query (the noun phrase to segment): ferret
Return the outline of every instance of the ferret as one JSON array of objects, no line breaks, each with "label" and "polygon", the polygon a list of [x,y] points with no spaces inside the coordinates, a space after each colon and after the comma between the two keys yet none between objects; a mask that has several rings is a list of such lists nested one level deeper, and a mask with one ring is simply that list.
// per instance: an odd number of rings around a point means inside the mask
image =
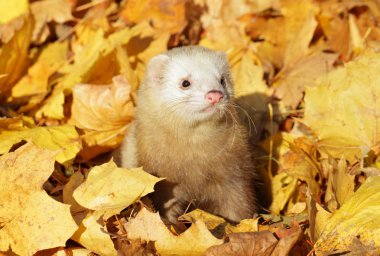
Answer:
[{"label": "ferret", "polygon": [[233,97],[233,84],[227,59],[225,53],[213,51],[199,46],[188,46],[173,49],[152,58],[148,64],[145,77],[137,93],[136,117],[118,152],[121,166],[128,168],[142,166],[144,170],[155,176],[166,178],[155,186],[153,203],[163,217],[172,223],[176,223],[180,215],[184,214],[190,204],[196,207],[222,217],[236,223],[245,218],[252,218],[257,209],[253,180],[255,173],[246,129],[239,122]]}]

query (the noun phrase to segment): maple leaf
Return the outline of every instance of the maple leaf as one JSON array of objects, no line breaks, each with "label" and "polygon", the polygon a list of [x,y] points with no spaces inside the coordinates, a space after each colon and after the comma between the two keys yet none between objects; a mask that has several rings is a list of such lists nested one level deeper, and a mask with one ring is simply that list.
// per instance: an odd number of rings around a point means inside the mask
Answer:
[{"label": "maple leaf", "polygon": [[307,125],[317,134],[319,147],[325,150],[335,158],[339,158],[343,156],[351,162],[358,160],[365,156],[369,150],[379,143],[379,139],[377,135],[380,134],[380,119],[377,113],[380,111],[380,92],[379,79],[377,75],[380,71],[380,67],[379,54],[372,51],[368,51],[352,62],[346,64],[345,67],[334,70],[325,77],[320,79],[315,87],[307,88],[305,98],[305,115],[303,122]]},{"label": "maple leaf", "polygon": [[79,139],[79,136],[74,127],[70,125],[62,125],[64,126],[48,127],[37,127],[29,129],[18,130],[8,131],[0,131],[0,154],[3,154],[9,151],[13,145],[23,140],[30,141],[30,140],[38,146],[48,149],[53,150],[60,150],[56,156],[56,160],[61,163],[64,163],[73,159],[79,151],[81,147],[81,143]]},{"label": "maple leaf", "polygon": [[104,226],[103,218],[105,220],[111,216],[119,213],[125,208],[147,194],[153,192],[153,187],[155,183],[161,180],[143,171],[141,168],[129,170],[117,167],[115,163],[111,162],[92,168],[86,180],[74,190],[73,197],[78,204],[94,211],[89,213],[82,222],[79,229],[72,238],[85,247],[103,255],[117,255],[109,235],[103,232]]},{"label": "maple leaf", "polygon": [[[28,50],[30,45],[33,26],[32,19],[29,13],[25,13],[11,22],[0,26],[0,31],[5,31],[4,35],[0,32],[0,37],[5,43],[0,45],[0,93],[0,101],[3,101],[4,99],[9,93],[13,86],[24,73],[27,67],[28,61]],[[0,10],[3,10],[1,6],[0,5]],[[9,32],[10,29],[13,32]]]},{"label": "maple leaf", "polygon": [[[104,86],[83,84],[76,85],[73,89],[73,95],[72,114],[70,122],[76,125],[76,127],[83,129],[85,133],[82,137],[85,142],[85,146],[84,151],[81,155],[84,159],[88,159],[92,157],[89,153],[95,154],[95,149],[90,151],[85,147],[105,147],[114,148],[121,143],[128,126],[132,120],[134,113],[134,104],[131,97],[131,88],[126,80],[123,76],[113,77],[113,84]],[[100,149],[97,153],[101,153]]]},{"label": "maple leaf", "polygon": [[47,47],[43,49],[37,60],[28,70],[28,74],[22,77],[18,82],[12,89],[12,96],[15,97],[34,96],[32,95],[41,94],[46,95],[49,91],[49,85],[48,81],[49,77],[61,67],[67,59],[68,47],[67,42],[57,42],[48,45]]},{"label": "maple leaf", "polygon": [[185,8],[186,0],[174,0],[176,1],[168,0],[161,1],[157,0],[129,0],[120,10],[120,17],[128,23],[138,23],[147,20],[153,24],[154,28],[173,34],[181,32],[187,24],[185,13]]},{"label": "maple leaf", "polygon": [[380,254],[380,237],[378,231],[380,227],[377,220],[379,218],[380,192],[380,177],[369,177],[366,181],[355,193],[350,199],[346,201],[338,211],[333,214],[325,225],[324,229],[315,245],[316,254],[319,255],[352,251],[373,254]]},{"label": "maple leaf", "polygon": [[150,212],[146,208],[142,208],[135,218],[132,219],[124,225],[129,239],[141,239],[147,241],[155,241],[155,247],[160,254],[167,255],[173,255],[177,254],[188,255],[203,255],[206,249],[213,245],[216,245],[222,243],[222,241],[214,237],[208,230],[202,221],[197,221],[187,230],[183,233],[177,236],[174,235],[169,231],[161,220],[159,214]]},{"label": "maple leaf", "polygon": [[63,23],[74,19],[71,13],[71,9],[72,7],[69,1],[55,0],[43,0],[41,1],[36,1],[31,4],[31,12],[33,13],[35,20],[35,27],[33,33],[33,41],[39,44],[43,43],[50,34],[48,26],[48,22],[54,21],[58,23]]},{"label": "maple leaf", "polygon": [[0,251],[6,251],[9,249],[21,255],[31,255],[40,250],[54,247],[63,246],[77,228],[76,224],[70,214],[70,206],[60,203],[49,197],[42,187],[44,183],[52,173],[54,169],[54,160],[56,152],[36,147],[31,142],[14,151],[0,157],[0,184],[1,188],[0,219],[1,226],[0,233]]}]

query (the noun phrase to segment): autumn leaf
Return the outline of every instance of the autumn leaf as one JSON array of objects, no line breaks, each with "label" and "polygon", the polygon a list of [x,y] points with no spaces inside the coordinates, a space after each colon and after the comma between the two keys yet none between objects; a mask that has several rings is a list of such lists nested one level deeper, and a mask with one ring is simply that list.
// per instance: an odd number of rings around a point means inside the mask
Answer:
[{"label": "autumn leaf", "polygon": [[187,230],[183,233],[177,236],[173,234],[169,231],[161,220],[158,213],[153,213],[144,208],[138,213],[139,214],[124,225],[129,239],[142,239],[148,241],[155,241],[155,247],[160,254],[165,255],[190,255],[202,255],[208,247],[222,243],[222,241],[214,237],[208,230],[202,221],[197,221]]},{"label": "autumn leaf", "polygon": [[[1,41],[3,42],[0,46],[0,75],[1,73],[0,82],[0,101],[4,100],[4,96],[8,96],[13,86],[20,77],[22,77],[27,67],[28,61],[28,51],[31,41],[33,26],[32,18],[27,11],[20,16],[5,24],[0,24],[0,31],[5,33],[0,33]],[[19,0],[20,4],[16,9],[18,12],[24,10],[25,6],[21,0]],[[0,10],[6,10],[0,6]],[[17,8],[21,8],[21,10],[18,10]]]},{"label": "autumn leaf", "polygon": [[42,94],[46,95],[49,91],[49,77],[61,67],[67,59],[68,50],[68,46],[67,42],[59,42],[50,44],[43,50],[39,56],[38,60],[28,70],[28,74],[21,79],[12,89],[12,96],[17,97],[32,96],[38,94]]},{"label": "autumn leaf", "polygon": [[122,168],[118,168],[114,162],[110,162],[99,166],[92,168],[90,173],[85,182],[76,189],[73,195],[76,201],[81,205],[89,209],[101,211],[104,210],[106,214],[106,219],[111,216],[118,213],[125,208],[140,198],[152,192],[155,183],[161,180],[145,172],[140,168],[132,169],[130,170]]},{"label": "autumn leaf", "polygon": [[57,150],[56,160],[61,163],[64,163],[73,159],[79,151],[81,147],[81,143],[79,140],[78,134],[73,126],[69,125],[62,125],[64,126],[48,127],[35,127],[30,129],[16,130],[12,130],[0,131],[0,155],[8,152],[14,144],[23,141],[21,140],[31,141],[38,146],[44,148],[52,150]]},{"label": "autumn leaf", "polygon": [[108,256],[117,255],[117,251],[115,250],[114,245],[109,235],[107,232],[104,224],[99,213],[93,212],[89,212],[87,216],[83,220],[78,229],[72,237],[72,239],[76,241],[80,244],[84,246],[92,251],[101,255]]},{"label": "autumn leaf", "polygon": [[31,5],[31,10],[33,14],[36,21],[35,27],[33,33],[33,41],[39,43],[43,43],[50,34],[48,26],[48,23],[54,21],[58,23],[63,23],[74,19],[71,12],[71,5],[68,0],[64,1],[60,0],[43,0],[41,1],[33,2]]},{"label": "autumn leaf", "polygon": [[[274,81],[273,85],[275,88],[275,95],[280,98],[285,106],[289,108],[295,109],[303,97],[306,86],[312,87],[317,79],[325,76],[332,68],[332,66],[337,57],[337,54],[317,53],[307,56],[303,56],[290,66],[285,66],[283,70],[278,74]],[[313,73],[309,71],[313,69]]]},{"label": "autumn leaf", "polygon": [[[52,94],[46,101],[42,107],[37,111],[36,116],[38,118],[42,118],[44,116],[60,119],[64,118],[63,107],[65,92],[70,92],[75,85],[82,82],[86,82],[91,79],[92,70],[95,66],[96,63],[115,51],[117,47],[128,43],[131,38],[141,32],[144,26],[137,26],[130,29],[126,28],[118,32],[113,34],[109,37],[105,39],[103,30],[92,30],[86,27],[85,39],[87,42],[86,47],[79,50],[75,56],[74,63],[66,65],[59,71],[65,74],[59,81]],[[109,67],[113,67],[116,65],[112,65]]]},{"label": "autumn leaf", "polygon": [[0,7],[0,24],[2,24],[6,23],[19,16],[27,12],[28,10],[29,5],[27,0],[16,0],[14,1],[2,1]]},{"label": "autumn leaf", "polygon": [[[82,137],[85,143],[84,152],[80,155],[85,159],[93,158],[93,154],[89,155],[85,152],[90,152],[86,147],[103,147],[114,148],[120,144],[128,127],[132,120],[134,113],[134,103],[131,97],[131,87],[123,76],[113,77],[113,84],[104,86],[83,84],[76,85],[73,89],[73,98],[71,122],[77,127],[82,129],[84,133]],[[100,150],[96,153],[103,153]]]},{"label": "autumn leaf", "polygon": [[[377,0],[336,1],[246,0],[221,1],[209,0],[142,1],[14,0],[0,2],[0,155],[1,204],[0,210],[0,255],[85,255],[93,253],[101,255],[274,255],[379,254],[376,221],[377,177],[380,173],[379,88],[380,8]],[[240,116],[235,120],[246,126],[253,144],[246,154],[252,154],[257,176],[253,183],[261,210],[251,218],[233,224],[211,213],[196,208],[180,217],[184,223],[167,227],[160,218],[147,194],[153,193],[154,186],[160,179],[144,172],[143,168],[129,169],[118,168],[109,158],[125,137],[134,117],[139,88],[145,77],[146,67],[151,58],[171,48],[197,44],[227,54],[234,87],[234,103]]]},{"label": "autumn leaf", "polygon": [[[14,252],[21,255],[30,255],[40,250],[61,246],[65,246],[65,243],[75,231],[77,227],[70,214],[70,206],[58,202],[49,196],[42,188],[43,184],[49,177],[54,169],[54,159],[57,152],[44,149],[34,146],[31,142],[14,151],[0,157],[0,165],[1,170],[0,175],[1,195],[0,220],[2,228],[0,230],[0,250],[3,251],[10,249]],[[52,227],[61,227],[58,229],[52,229]]]},{"label": "autumn leaf", "polygon": [[380,120],[376,114],[379,110],[380,104],[378,100],[380,93],[379,80],[376,75],[380,70],[379,54],[370,50],[343,67],[333,71],[325,77],[320,79],[316,86],[311,88],[307,88],[305,99],[305,115],[303,122],[316,132],[318,139],[318,145],[334,157],[339,158],[343,156],[351,162],[359,160],[369,152],[379,141],[377,136],[380,132]]},{"label": "autumn leaf", "polygon": [[369,177],[365,183],[359,188],[351,198],[344,203],[340,209],[331,216],[315,245],[316,255],[322,255],[334,253],[340,253],[352,251],[373,254],[380,254],[380,239],[378,231],[380,227],[377,220],[379,211],[378,208],[380,204],[380,177]]},{"label": "autumn leaf", "polygon": [[167,0],[163,1],[152,0],[148,0],[140,1],[132,0],[128,1],[120,11],[120,16],[128,23],[137,23],[148,20],[150,22],[151,22],[156,29],[174,34],[182,31],[187,23],[185,13],[185,7],[186,1],[182,0],[170,1]]}]

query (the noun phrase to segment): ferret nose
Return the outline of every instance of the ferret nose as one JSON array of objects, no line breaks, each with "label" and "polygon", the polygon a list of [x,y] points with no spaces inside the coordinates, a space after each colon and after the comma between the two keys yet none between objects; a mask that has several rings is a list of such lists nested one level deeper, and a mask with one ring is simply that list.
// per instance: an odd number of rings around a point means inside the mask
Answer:
[{"label": "ferret nose", "polygon": [[218,103],[224,96],[222,92],[220,91],[214,90],[209,91],[206,95],[206,99],[207,99],[209,103],[214,104]]}]

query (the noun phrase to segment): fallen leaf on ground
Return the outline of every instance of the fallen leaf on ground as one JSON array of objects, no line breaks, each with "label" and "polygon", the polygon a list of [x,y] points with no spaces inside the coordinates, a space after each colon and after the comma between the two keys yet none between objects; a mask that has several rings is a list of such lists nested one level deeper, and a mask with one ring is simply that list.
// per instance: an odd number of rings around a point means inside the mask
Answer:
[{"label": "fallen leaf on ground", "polygon": [[252,232],[240,233],[232,234],[228,235],[228,238],[224,244],[220,245],[213,246],[208,249],[205,254],[207,256],[212,256],[223,255],[230,256],[234,255],[239,256],[247,256],[251,255],[264,256],[270,256],[278,243],[278,241],[273,234],[269,231],[262,231],[260,232]]},{"label": "fallen leaf on ground", "polygon": [[307,88],[305,98],[305,116],[303,122],[311,128],[318,135],[318,146],[325,150],[335,158],[339,158],[344,157],[351,162],[359,160],[369,152],[371,148],[379,143],[379,139],[376,135],[380,133],[380,118],[376,113],[380,112],[380,101],[376,99],[380,98],[380,77],[376,74],[380,73],[380,54],[370,50],[353,61],[348,63],[343,67],[330,72],[326,77],[320,79],[316,86],[311,88]]},{"label": "fallen leaf on ground", "polygon": [[41,127],[37,127],[29,129],[8,131],[0,131],[0,154],[6,153],[10,150],[13,145],[24,140],[29,141],[33,141],[33,143],[40,147],[52,150],[57,150],[56,160],[61,163],[73,160],[73,159],[79,151],[81,147],[81,143],[79,140],[79,136],[77,132],[73,126],[69,125],[61,125],[63,126]]},{"label": "fallen leaf on ground", "polygon": [[31,4],[31,10],[34,16],[35,20],[35,26],[33,34],[33,40],[39,44],[44,42],[50,33],[48,23],[53,21],[57,23],[62,23],[75,19],[72,15],[71,10],[72,6],[68,0],[43,0],[41,1],[36,1]]},{"label": "fallen leaf on ground", "polygon": [[56,152],[36,147],[31,142],[14,151],[0,157],[0,185],[1,189],[0,216],[1,227],[0,232],[0,251],[6,251],[10,248],[14,252],[20,255],[31,255],[40,250],[61,246],[65,246],[66,242],[75,231],[78,228],[70,214],[70,206],[58,202],[46,194],[42,187],[44,183],[52,173],[54,169],[54,160]]},{"label": "fallen leaf on ground", "polygon": [[324,229],[314,247],[317,255],[321,255],[352,252],[353,253],[362,253],[364,247],[366,252],[370,255],[380,254],[380,236],[378,231],[380,228],[379,221],[378,223],[380,208],[380,177],[369,177],[366,181],[355,193],[350,199],[345,202],[339,210],[335,212],[326,224]]},{"label": "fallen leaf on ground", "polygon": [[208,230],[202,221],[197,221],[188,229],[183,233],[177,236],[171,233],[161,220],[159,214],[150,212],[146,208],[142,208],[135,218],[132,219],[124,225],[129,239],[141,239],[147,241],[153,241],[157,252],[163,255],[201,255],[211,246],[222,243],[222,241],[214,237]]},{"label": "fallen leaf on ground", "polygon": [[118,168],[114,162],[110,162],[102,165],[93,167],[84,183],[77,187],[73,195],[75,199],[80,205],[92,210],[102,211],[105,215],[104,219],[108,219],[111,216],[118,213],[125,208],[135,202],[142,197],[154,191],[153,186],[161,179],[144,172],[142,168],[129,169],[122,168]]},{"label": "fallen leaf on ground", "polygon": [[100,255],[109,256],[116,256],[117,252],[111,239],[110,235],[107,231],[103,220],[101,214],[98,212],[89,212],[80,225],[78,229],[72,237],[72,239],[91,251],[96,253]]},{"label": "fallen leaf on ground", "polygon": [[[70,122],[85,132],[82,136],[85,143],[83,151],[81,155],[84,159],[88,159],[94,156],[93,153],[96,149],[91,150],[91,155],[85,153],[90,152],[87,147],[103,147],[107,149],[114,148],[120,144],[123,139],[128,126],[132,120],[134,113],[134,104],[131,97],[131,88],[124,76],[121,75],[113,78],[113,85],[96,85],[82,84],[76,85],[73,89],[73,102],[71,110],[72,114]],[[103,153],[100,149],[96,153]]]}]

